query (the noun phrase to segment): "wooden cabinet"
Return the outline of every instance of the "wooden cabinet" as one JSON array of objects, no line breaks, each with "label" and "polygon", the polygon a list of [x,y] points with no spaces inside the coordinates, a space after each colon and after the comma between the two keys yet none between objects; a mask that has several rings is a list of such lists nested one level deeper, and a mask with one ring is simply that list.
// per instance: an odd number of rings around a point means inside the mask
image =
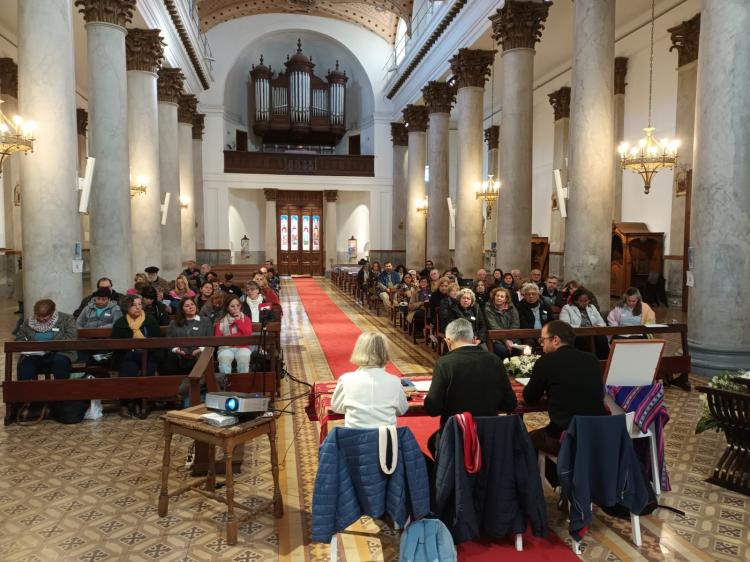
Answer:
[{"label": "wooden cabinet", "polygon": [[547,279],[549,268],[549,241],[547,237],[532,236],[531,243],[531,269],[539,269],[542,273],[542,279]]},{"label": "wooden cabinet", "polygon": [[611,296],[620,297],[628,287],[635,286],[643,293],[647,284],[655,285],[663,275],[664,234],[659,232],[650,232],[645,223],[629,222],[620,222],[613,225],[611,267]]}]

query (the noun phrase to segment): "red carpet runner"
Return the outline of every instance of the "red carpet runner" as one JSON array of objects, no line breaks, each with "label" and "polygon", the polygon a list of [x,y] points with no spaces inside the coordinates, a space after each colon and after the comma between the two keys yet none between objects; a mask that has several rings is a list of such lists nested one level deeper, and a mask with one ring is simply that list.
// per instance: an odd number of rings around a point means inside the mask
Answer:
[{"label": "red carpet runner", "polygon": [[[335,378],[357,368],[348,361],[356,341],[362,332],[331,299],[315,280],[310,278],[295,278],[294,283],[330,368]],[[512,560],[522,562],[565,561],[578,561],[578,559],[566,545],[552,532],[547,539],[539,539],[526,532],[524,536],[524,552],[515,552],[512,536],[502,543],[469,542],[459,546],[459,560],[467,562],[487,562],[501,560]],[[439,418],[418,417],[398,418],[398,426],[409,426],[425,452],[427,438],[438,428]],[[399,376],[403,374],[390,362],[386,367],[389,373]]]}]

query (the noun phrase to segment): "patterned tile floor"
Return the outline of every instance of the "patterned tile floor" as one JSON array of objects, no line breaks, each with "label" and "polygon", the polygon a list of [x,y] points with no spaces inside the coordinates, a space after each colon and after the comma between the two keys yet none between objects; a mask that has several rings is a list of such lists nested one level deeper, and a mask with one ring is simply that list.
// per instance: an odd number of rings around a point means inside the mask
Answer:
[{"label": "patterned tile floor", "polygon": [[[173,499],[168,517],[159,518],[156,512],[162,442],[158,413],[152,413],[147,420],[123,420],[113,411],[100,420],[67,427],[50,421],[31,427],[10,426],[0,430],[0,561],[102,561],[106,560],[287,561],[321,562],[330,559],[329,545],[309,544],[311,497],[316,468],[318,425],[310,423],[304,414],[305,398],[288,403],[292,415],[282,415],[278,437],[285,516],[277,522],[265,504],[271,497],[272,483],[269,469],[267,444],[262,439],[248,448],[235,496],[258,513],[240,528],[238,545],[230,548],[222,538],[224,515],[220,505],[194,494]],[[629,523],[614,520],[597,511],[594,524],[584,544],[583,560],[601,561],[636,560],[750,560],[750,499],[704,482],[725,445],[721,434],[693,435],[693,429],[701,411],[700,395],[669,388],[666,398],[672,420],[667,427],[667,456],[674,490],[662,496],[662,502],[686,511],[684,518],[665,510],[641,519],[644,547],[635,550],[629,539]],[[307,381],[331,379],[331,373],[292,283],[285,280],[282,295],[285,307],[283,343],[287,368],[296,378]],[[384,318],[365,313],[323,279],[330,296],[360,328],[377,328],[394,335],[394,362],[405,373],[430,373],[434,358],[422,345],[415,347]],[[340,539],[340,554],[347,560],[396,561],[398,546],[398,534],[365,517]],[[0,301],[0,338],[7,339],[16,320],[11,301]],[[565,521],[555,509],[552,491],[546,489],[552,528],[565,538]],[[281,388],[286,398],[305,393],[302,385],[286,379]],[[175,437],[173,459],[184,459],[190,442]],[[174,487],[188,478],[185,467],[175,467],[171,475]],[[530,428],[546,423],[546,417],[540,413],[525,420]]]}]

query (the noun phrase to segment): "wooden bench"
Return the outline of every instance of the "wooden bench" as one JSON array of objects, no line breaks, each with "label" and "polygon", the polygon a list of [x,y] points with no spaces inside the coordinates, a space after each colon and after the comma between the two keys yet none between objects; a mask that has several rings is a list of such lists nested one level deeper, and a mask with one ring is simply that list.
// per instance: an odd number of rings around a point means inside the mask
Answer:
[{"label": "wooden bench", "polygon": [[253,280],[253,275],[260,270],[261,264],[217,264],[212,267],[212,271],[218,275],[220,281],[224,281],[224,273],[232,273],[234,277],[233,277],[232,282],[237,285]]},{"label": "wooden bench", "polygon": [[[687,324],[674,324],[655,326],[601,327],[572,328],[577,337],[591,337],[591,349],[595,349],[593,339],[598,336],[605,336],[650,334],[654,335],[676,333],[680,333],[681,351],[682,355],[662,355],[657,372],[657,377],[663,379],[666,383],[676,385],[690,391],[690,385],[688,378],[691,366],[691,359],[688,353],[687,338]],[[501,341],[519,339],[537,339],[541,334],[541,330],[531,329],[519,329],[515,330],[488,330],[487,343],[488,350],[492,350],[495,341]],[[607,361],[601,361],[602,369],[606,368]],[[680,375],[675,378],[673,374]]]}]

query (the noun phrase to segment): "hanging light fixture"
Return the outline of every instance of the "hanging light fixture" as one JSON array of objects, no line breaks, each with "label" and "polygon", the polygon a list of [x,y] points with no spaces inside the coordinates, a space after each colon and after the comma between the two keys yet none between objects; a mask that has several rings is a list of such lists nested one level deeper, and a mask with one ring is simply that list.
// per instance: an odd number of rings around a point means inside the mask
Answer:
[{"label": "hanging light fixture", "polygon": [[664,138],[658,141],[653,137],[652,114],[653,73],[654,45],[655,7],[655,0],[651,1],[651,25],[650,48],[648,123],[648,125],[644,130],[646,136],[633,145],[627,142],[622,142],[618,148],[622,170],[630,170],[640,175],[644,183],[644,193],[648,194],[650,190],[652,179],[659,170],[674,168],[677,163],[679,140]]},{"label": "hanging light fixture", "polygon": [[[477,189],[475,198],[486,202],[487,215],[487,219],[491,218],[494,203],[498,200],[500,187],[501,183],[495,179],[494,174],[489,173],[487,178]],[[495,79],[494,58],[492,63],[491,86],[491,119],[490,126],[492,127],[494,119],[494,83]]]},{"label": "hanging light fixture", "polygon": [[[24,121],[23,118],[17,115],[10,119],[2,112],[2,108],[0,106],[0,172],[1,174],[2,165],[7,157],[17,152],[32,152],[34,139],[33,132],[36,124],[32,121]],[[0,105],[4,102],[0,100]]]}]

